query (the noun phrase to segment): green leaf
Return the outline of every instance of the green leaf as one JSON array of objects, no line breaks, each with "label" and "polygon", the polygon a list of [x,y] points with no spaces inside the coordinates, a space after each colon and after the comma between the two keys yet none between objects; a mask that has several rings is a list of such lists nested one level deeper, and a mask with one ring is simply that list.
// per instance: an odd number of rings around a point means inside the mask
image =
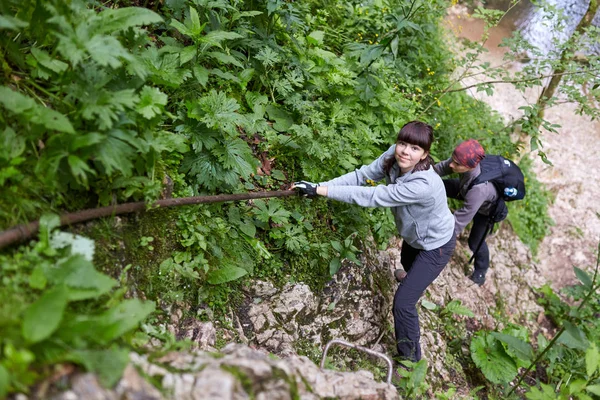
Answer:
[{"label": "green leaf", "polygon": [[563,344],[568,347],[574,349],[578,349],[584,351],[586,351],[588,347],[588,341],[586,337],[584,332],[578,327],[567,321],[564,321],[563,323],[565,330],[556,342]]},{"label": "green leaf", "polygon": [[256,233],[256,226],[251,222],[243,222],[245,223],[241,223],[238,225],[240,230],[246,235],[250,237],[254,237]]},{"label": "green leaf", "polygon": [[102,66],[109,66],[114,69],[119,68],[122,64],[121,59],[132,60],[132,56],[130,54],[115,37],[104,35],[95,35],[90,40],[85,42],[86,49],[92,59]]},{"label": "green leaf", "polygon": [[41,125],[49,129],[67,133],[75,133],[74,129],[67,117],[54,110],[48,108],[38,104],[32,99],[6,87],[0,87],[0,104],[4,106],[7,110],[15,114],[20,115],[27,119],[32,123]]},{"label": "green leaf", "polygon": [[91,319],[91,323],[88,327],[88,333],[94,335],[94,339],[99,343],[107,343],[120,337],[137,327],[147,316],[155,310],[154,302],[149,301],[143,302],[137,299],[124,300],[124,301],[101,315]]},{"label": "green leaf", "polygon": [[199,83],[203,86],[206,87],[207,81],[208,83],[209,74],[209,70],[204,67],[200,65],[196,65],[192,68],[194,76]]},{"label": "green leaf", "polygon": [[586,368],[586,372],[588,377],[592,377],[598,368],[600,364],[600,355],[597,347],[595,343],[591,343],[591,345],[586,351],[585,358]]},{"label": "green leaf", "polygon": [[436,304],[425,299],[424,299],[422,300],[421,301],[421,306],[429,310],[435,310],[438,308],[437,304]]},{"label": "green leaf", "polygon": [[0,398],[4,398],[7,394],[9,389],[10,381],[10,376],[8,371],[1,363],[0,366]]},{"label": "green leaf", "polygon": [[72,174],[75,178],[78,183],[82,184],[86,187],[88,187],[88,174],[92,175],[96,175],[96,172],[89,167],[86,162],[82,160],[78,157],[73,155],[69,155],[67,159]]},{"label": "green leaf", "polygon": [[530,400],[557,400],[557,395],[554,391],[553,387],[547,384],[541,383],[540,385],[542,389],[542,392],[536,387],[531,387],[530,392],[526,393],[525,397]]},{"label": "green leaf", "polygon": [[221,42],[228,40],[232,40],[242,38],[244,37],[238,33],[232,32],[215,30],[207,33],[206,35],[201,37],[200,41],[210,46],[216,46],[221,47]]},{"label": "green leaf", "polygon": [[212,51],[212,52],[205,53],[210,57],[224,64],[232,64],[241,68],[243,68],[243,67],[242,63],[233,56],[232,55],[221,52]]},{"label": "green leaf", "polygon": [[479,367],[487,379],[494,383],[501,384],[505,384],[511,381],[518,373],[516,362],[506,353],[502,344],[491,335],[484,333],[478,333],[472,340],[470,345],[471,357],[476,365]]},{"label": "green leaf", "polygon": [[39,265],[34,268],[34,269],[29,277],[29,286],[35,289],[41,290],[45,289],[47,284],[47,280],[45,276],[43,266]]},{"label": "green leaf", "polygon": [[103,350],[77,350],[72,353],[70,359],[83,365],[87,370],[96,374],[104,387],[110,388],[114,386],[121,377],[129,361],[129,350],[113,347],[114,348]]},{"label": "green leaf", "polygon": [[25,138],[21,135],[17,135],[15,131],[10,127],[6,126],[5,130],[0,133],[0,157],[8,161],[13,160],[20,156],[25,151],[26,143]]},{"label": "green leaf", "polygon": [[574,267],[574,270],[575,274],[582,283],[585,288],[590,289],[592,288],[593,284],[592,280],[588,273],[585,271],[577,267]]},{"label": "green leaf", "polygon": [[421,386],[424,381],[427,374],[428,363],[426,359],[420,359],[414,366],[411,374],[410,375],[408,383],[408,387],[414,390]]},{"label": "green leaf", "polygon": [[192,37],[193,33],[190,29],[180,22],[174,19],[170,21],[170,26],[171,26],[178,30],[181,34],[186,35]]},{"label": "green leaf", "polygon": [[163,108],[168,102],[168,96],[155,87],[144,86],[140,94],[140,100],[137,106],[136,111],[141,114],[144,118],[150,119],[162,112]]},{"label": "green leaf", "polygon": [[283,172],[281,170],[277,170],[275,169],[271,171],[271,176],[275,179],[280,181],[284,181],[287,179]]},{"label": "green leaf", "polygon": [[67,70],[68,64],[63,62],[59,60],[54,59],[46,52],[38,48],[32,47],[31,52],[40,65],[54,72],[59,74]]},{"label": "green leaf", "polygon": [[225,283],[231,281],[236,280],[244,276],[249,272],[246,270],[233,265],[225,264],[220,266],[218,270],[209,273],[207,279],[208,283],[215,285]]},{"label": "green leaf", "polygon": [[131,27],[163,22],[163,18],[156,13],[146,8],[138,7],[123,7],[125,8],[106,9],[98,14],[99,18],[98,22],[94,25],[97,33],[111,34],[125,30]]},{"label": "green leaf", "polygon": [[62,319],[65,308],[68,302],[68,298],[67,291],[64,286],[60,285],[44,293],[38,300],[28,307],[24,314],[22,329],[23,336],[28,342],[35,343],[39,342],[49,337],[58,327]]},{"label": "green leaf", "polygon": [[274,121],[273,128],[279,132],[286,132],[294,123],[292,115],[286,111],[279,108],[272,104],[268,104],[266,108],[267,113],[270,119]]},{"label": "green leaf", "polygon": [[215,75],[219,77],[228,81],[233,81],[237,83],[241,83],[240,79],[236,76],[231,73],[226,71],[224,72],[217,68],[214,68],[210,70],[211,74]]},{"label": "green leaf", "polygon": [[325,32],[317,30],[312,32],[307,36],[307,40],[309,44],[316,45],[322,45],[323,43],[324,36]]},{"label": "green leaf", "polygon": [[55,284],[68,286],[67,291],[69,300],[73,301],[97,297],[110,291],[117,283],[114,279],[96,270],[91,261],[87,260],[82,254],[75,254],[67,259],[46,271],[46,276],[49,281]]},{"label": "green leaf", "polygon": [[73,151],[77,150],[81,148],[89,147],[99,143],[103,141],[105,136],[99,133],[95,132],[86,133],[73,138],[69,143],[69,150]]},{"label": "green leaf", "polygon": [[341,262],[340,258],[336,257],[337,258],[334,258],[330,261],[329,268],[330,275],[335,275],[339,270],[341,266]]},{"label": "green leaf", "polygon": [[470,317],[474,317],[474,313],[468,308],[462,305],[462,302],[459,300],[451,300],[446,306],[444,310],[444,311],[457,315],[464,315]]},{"label": "green leaf", "polygon": [[533,354],[533,350],[530,344],[514,336],[502,333],[494,332],[490,334],[495,338],[503,343],[508,347],[507,350],[508,353],[524,361],[531,361]]},{"label": "green leaf", "polygon": [[114,137],[108,137],[99,147],[96,153],[96,160],[102,163],[106,170],[106,175],[111,175],[114,171],[118,171],[125,176],[130,176],[133,166],[131,161],[135,156],[135,150],[127,143]]},{"label": "green leaf", "polygon": [[0,15],[0,30],[4,29],[11,30],[18,30],[21,28],[27,27],[30,24],[15,17],[13,17],[4,15]]},{"label": "green leaf", "polygon": [[51,213],[47,213],[42,215],[39,221],[39,234],[40,242],[44,243],[48,247],[50,243],[50,234],[52,230],[60,226],[60,217],[56,214]]},{"label": "green leaf", "polygon": [[593,394],[597,396],[600,396],[600,385],[590,385],[586,387],[586,390]]},{"label": "green leaf", "polygon": [[181,65],[182,65],[193,59],[196,55],[197,54],[197,50],[195,46],[188,46],[184,48],[179,52],[180,64]]}]

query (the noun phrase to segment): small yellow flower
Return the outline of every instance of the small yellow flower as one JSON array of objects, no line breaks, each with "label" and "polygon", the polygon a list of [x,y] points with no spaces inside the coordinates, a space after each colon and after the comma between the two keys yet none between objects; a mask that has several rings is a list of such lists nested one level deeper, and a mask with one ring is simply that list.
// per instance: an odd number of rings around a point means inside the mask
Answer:
[{"label": "small yellow flower", "polygon": [[415,88],[416,91],[420,93],[422,92],[420,88],[416,87],[418,88]]},{"label": "small yellow flower", "polygon": [[435,129],[439,128],[441,125],[441,123],[438,123],[435,125]]},{"label": "small yellow flower", "polygon": [[439,99],[437,99],[437,105],[440,106],[441,106],[441,103]]}]

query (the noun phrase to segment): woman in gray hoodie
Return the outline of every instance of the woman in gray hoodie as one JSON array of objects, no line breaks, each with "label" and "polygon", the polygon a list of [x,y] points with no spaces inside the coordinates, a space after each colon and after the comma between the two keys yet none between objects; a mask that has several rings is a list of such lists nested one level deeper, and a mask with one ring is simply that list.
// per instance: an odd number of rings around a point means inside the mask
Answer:
[{"label": "woman in gray hoodie", "polygon": [[[297,182],[292,186],[308,197],[323,196],[331,199],[366,207],[389,207],[394,215],[398,233],[402,237],[401,262],[407,274],[402,280],[395,293],[393,309],[396,343],[400,358],[415,361],[421,360],[420,333],[416,303],[427,288],[441,272],[449,261],[455,247],[454,218],[448,207],[444,185],[441,179],[432,168],[433,162],[429,152],[433,139],[433,130],[431,126],[419,121],[412,121],[402,127],[397,137],[396,143],[370,164],[334,179],[316,184],[304,181]],[[368,180],[377,182],[383,180],[387,183],[375,186],[364,186]]]}]

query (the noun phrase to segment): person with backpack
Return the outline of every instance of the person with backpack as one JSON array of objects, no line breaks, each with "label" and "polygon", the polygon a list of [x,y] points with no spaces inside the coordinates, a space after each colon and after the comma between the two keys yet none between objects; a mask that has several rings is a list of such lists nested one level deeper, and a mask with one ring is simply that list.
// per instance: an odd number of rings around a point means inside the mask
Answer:
[{"label": "person with backpack", "polygon": [[[420,297],[448,263],[455,247],[454,218],[449,209],[442,180],[432,168],[433,161],[429,153],[433,139],[433,127],[420,121],[413,121],[404,125],[398,133],[396,142],[374,161],[356,170],[326,182],[314,183],[304,181],[296,182],[293,187],[306,197],[322,196],[335,200],[366,207],[389,207],[394,215],[398,233],[403,239],[401,251],[401,263],[407,273],[394,295],[393,312],[396,344],[400,358],[416,362],[421,359],[419,319],[416,304]],[[374,186],[364,186],[372,181],[377,182],[384,179],[387,183]]]},{"label": "person with backpack", "polygon": [[485,240],[488,233],[492,231],[495,223],[503,220],[509,212],[504,201],[521,200],[525,194],[524,179],[521,170],[511,161],[496,155],[486,155],[484,149],[476,139],[470,139],[461,143],[455,148],[451,157],[434,165],[434,169],[441,177],[457,172],[461,178],[443,179],[447,197],[465,201],[462,207],[455,211],[455,233],[457,237],[472,220],[473,222],[468,239],[468,244],[473,254],[470,261],[474,260],[474,269],[469,278],[479,286],[483,285],[490,265],[489,249]]}]

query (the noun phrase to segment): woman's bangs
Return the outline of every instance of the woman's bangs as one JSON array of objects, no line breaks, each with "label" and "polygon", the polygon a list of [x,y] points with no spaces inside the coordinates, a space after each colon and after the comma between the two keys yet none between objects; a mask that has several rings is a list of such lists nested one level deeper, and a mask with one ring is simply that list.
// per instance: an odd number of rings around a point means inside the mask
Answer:
[{"label": "woman's bangs", "polygon": [[422,127],[410,126],[410,125],[402,128],[399,133],[397,138],[397,142],[401,141],[409,144],[416,145],[420,147],[426,151],[429,151],[430,145],[430,136],[428,131]]}]

